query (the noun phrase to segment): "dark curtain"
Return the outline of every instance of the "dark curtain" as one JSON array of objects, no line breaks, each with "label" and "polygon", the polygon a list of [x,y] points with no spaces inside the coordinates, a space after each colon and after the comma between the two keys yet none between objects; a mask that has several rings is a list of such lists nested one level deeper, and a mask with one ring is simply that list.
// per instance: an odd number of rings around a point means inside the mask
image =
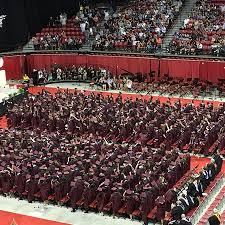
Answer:
[{"label": "dark curtain", "polygon": [[2,22],[2,27],[0,27],[0,51],[11,50],[15,47],[21,45],[27,41],[28,26],[26,22],[25,0],[1,0],[0,3],[0,16],[5,15],[6,15],[5,19]]},{"label": "dark curtain", "polygon": [[43,27],[47,24],[50,16],[54,17],[59,16],[61,12],[66,12],[69,17],[76,14],[76,13],[79,8],[79,1],[71,0],[0,0],[0,15],[6,15],[6,17],[3,21],[3,28],[0,27],[0,51],[13,50],[26,43],[35,33],[40,32]]}]

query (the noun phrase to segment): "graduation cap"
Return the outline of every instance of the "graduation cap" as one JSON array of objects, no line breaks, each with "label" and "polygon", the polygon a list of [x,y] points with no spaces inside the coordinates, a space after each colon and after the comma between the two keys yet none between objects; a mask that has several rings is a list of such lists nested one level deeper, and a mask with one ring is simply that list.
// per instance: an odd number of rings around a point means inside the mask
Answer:
[{"label": "graduation cap", "polygon": [[131,195],[133,193],[129,188],[127,191],[126,189],[126,194],[129,195]]},{"label": "graduation cap", "polygon": [[31,177],[30,173],[29,175],[28,173],[26,176],[26,179],[30,179]]},{"label": "graduation cap", "polygon": [[69,174],[69,171],[63,171],[65,172],[62,174],[67,175]]},{"label": "graduation cap", "polygon": [[98,181],[100,179],[96,176],[94,176],[93,179],[94,181]]},{"label": "graduation cap", "polygon": [[107,171],[107,166],[106,168],[105,166],[101,168],[103,171]]},{"label": "graduation cap", "polygon": [[96,161],[96,165],[100,165],[101,164],[100,161]]},{"label": "graduation cap", "polygon": [[3,167],[7,164],[3,161],[1,164]]},{"label": "graduation cap", "polygon": [[4,167],[0,166],[0,171],[4,170]]},{"label": "graduation cap", "polygon": [[117,189],[117,187],[115,187],[111,188],[112,191],[116,191]]},{"label": "graduation cap", "polygon": [[15,168],[15,171],[18,173],[22,172],[21,171],[21,169],[19,168]]},{"label": "graduation cap", "polygon": [[104,191],[103,190],[103,188],[99,187],[97,190],[100,192]]},{"label": "graduation cap", "polygon": [[71,185],[69,186],[74,187],[76,183],[75,182],[71,182]]},{"label": "graduation cap", "polygon": [[142,198],[146,198],[147,196],[148,195],[144,192],[142,192],[140,196]]},{"label": "graduation cap", "polygon": [[165,197],[163,196],[159,196],[158,199],[159,204],[164,204],[165,202]]}]

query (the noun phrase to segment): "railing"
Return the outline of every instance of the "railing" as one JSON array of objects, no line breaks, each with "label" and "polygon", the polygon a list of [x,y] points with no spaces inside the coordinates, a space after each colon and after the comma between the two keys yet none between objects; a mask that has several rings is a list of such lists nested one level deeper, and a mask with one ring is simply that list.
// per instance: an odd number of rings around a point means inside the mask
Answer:
[{"label": "railing", "polygon": [[200,204],[195,210],[192,217],[191,218],[192,223],[193,225],[197,224],[200,218],[200,214],[201,216],[202,214],[205,210],[209,204],[209,201],[210,203],[213,197],[214,199],[215,195],[216,191],[217,191],[216,187],[220,188],[223,185],[224,181],[224,176],[222,173],[219,178],[215,184],[214,184],[212,188],[211,186],[209,193],[210,193],[207,197],[206,196]]},{"label": "railing", "polygon": [[206,59],[217,60],[221,61],[225,60],[225,57],[220,57],[208,55],[172,55],[174,54],[160,52],[152,54],[148,53],[137,53],[133,52],[117,51],[96,51],[90,50],[92,51],[76,50],[39,50],[29,51],[25,51],[17,50],[19,51],[15,51],[0,53],[0,58],[1,56],[10,55],[20,55],[39,54],[67,54],[86,55],[101,55],[126,56],[146,57],[163,58],[178,58],[201,59]]}]

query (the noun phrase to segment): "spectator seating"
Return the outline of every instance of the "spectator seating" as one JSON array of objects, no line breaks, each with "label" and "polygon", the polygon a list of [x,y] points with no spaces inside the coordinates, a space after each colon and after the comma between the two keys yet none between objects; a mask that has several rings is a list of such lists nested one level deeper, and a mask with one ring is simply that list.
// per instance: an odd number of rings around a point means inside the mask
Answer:
[{"label": "spectator seating", "polygon": [[182,54],[188,54],[192,55],[199,54],[212,54],[218,56],[220,56],[224,50],[225,42],[224,12],[224,1],[218,0],[205,0],[201,1],[197,1],[196,6],[190,14],[189,18],[185,19],[183,27],[179,31],[178,33],[175,33],[174,37],[170,45],[169,50],[171,53]]}]

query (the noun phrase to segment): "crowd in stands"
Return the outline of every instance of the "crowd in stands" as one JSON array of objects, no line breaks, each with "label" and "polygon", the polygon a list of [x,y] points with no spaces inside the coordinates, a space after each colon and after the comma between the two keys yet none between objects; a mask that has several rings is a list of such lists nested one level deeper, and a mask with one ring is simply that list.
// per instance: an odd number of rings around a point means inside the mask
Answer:
[{"label": "crowd in stands", "polygon": [[196,2],[196,6],[192,10],[188,18],[184,20],[183,26],[178,33],[175,33],[174,37],[169,47],[168,51],[172,53],[181,54],[197,55],[204,54],[211,54],[216,56],[225,55],[225,27],[224,14],[225,10],[224,5],[216,4],[211,3],[209,0],[200,0]]},{"label": "crowd in stands", "polygon": [[42,32],[37,34],[36,36],[32,38],[33,45],[35,50],[77,50],[81,48],[84,41],[85,41],[84,33],[85,32],[80,30],[80,26],[79,19],[77,22],[76,18],[67,19],[67,14],[65,13],[61,13],[59,17],[54,18],[50,17],[47,27],[42,29]]},{"label": "crowd in stands", "polygon": [[83,43],[82,39],[78,37],[73,36],[71,37],[67,37],[64,32],[59,33],[61,34],[46,34],[45,36],[41,37],[33,37],[32,39],[35,51],[36,50],[77,50],[81,48]]},{"label": "crowd in stands", "polygon": [[116,49],[143,52],[154,52],[161,48],[162,39],[173,21],[179,13],[180,10],[183,4],[183,0],[167,0],[163,1],[149,0],[142,1],[136,1],[126,7],[119,10],[112,14],[106,14],[103,25],[98,28],[93,47],[94,50],[112,50]]}]

